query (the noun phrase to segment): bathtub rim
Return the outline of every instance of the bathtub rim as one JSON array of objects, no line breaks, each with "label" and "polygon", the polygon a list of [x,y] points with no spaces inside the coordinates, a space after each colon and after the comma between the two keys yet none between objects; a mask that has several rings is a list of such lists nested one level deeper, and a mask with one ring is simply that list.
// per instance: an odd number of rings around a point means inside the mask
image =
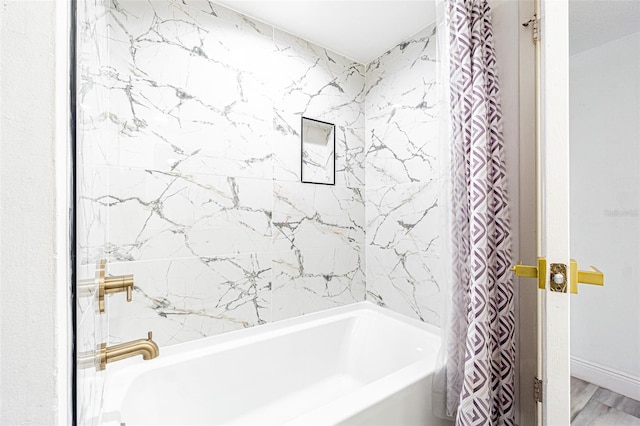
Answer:
[{"label": "bathtub rim", "polygon": [[[210,353],[217,352],[252,341],[257,342],[266,340],[293,332],[336,321],[362,313],[377,314],[391,318],[435,335],[441,338],[441,331],[438,327],[390,310],[368,301],[363,301],[277,321],[215,335],[167,346],[160,346],[160,357],[147,361],[136,358],[130,358],[108,366],[110,376],[119,375],[124,370],[135,370],[135,376],[164,366],[179,356],[183,359],[196,358],[204,352]],[[187,358],[183,358],[186,353],[190,354]],[[211,349],[215,346],[215,350]]]}]

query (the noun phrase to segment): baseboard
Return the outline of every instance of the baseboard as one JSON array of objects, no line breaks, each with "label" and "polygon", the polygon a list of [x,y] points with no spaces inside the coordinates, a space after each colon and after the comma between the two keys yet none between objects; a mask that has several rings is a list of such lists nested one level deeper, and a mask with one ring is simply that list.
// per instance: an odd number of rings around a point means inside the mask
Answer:
[{"label": "baseboard", "polygon": [[615,392],[636,400],[640,400],[640,378],[636,377],[575,357],[571,357],[571,375],[575,377],[589,382],[601,387],[609,389]]}]

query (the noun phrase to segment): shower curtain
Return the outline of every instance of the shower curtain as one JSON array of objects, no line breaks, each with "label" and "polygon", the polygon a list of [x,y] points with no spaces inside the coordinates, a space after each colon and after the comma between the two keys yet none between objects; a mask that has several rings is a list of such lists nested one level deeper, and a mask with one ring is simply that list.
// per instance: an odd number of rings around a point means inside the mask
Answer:
[{"label": "shower curtain", "polygon": [[451,176],[450,180],[451,264],[451,299],[449,308],[452,320],[446,337],[446,413],[456,417],[457,425],[515,425],[514,398],[515,341],[514,336],[515,322],[512,278],[509,269],[512,262],[508,200],[502,122],[490,10],[486,0],[447,0],[445,4],[445,24],[448,35],[448,60]]}]

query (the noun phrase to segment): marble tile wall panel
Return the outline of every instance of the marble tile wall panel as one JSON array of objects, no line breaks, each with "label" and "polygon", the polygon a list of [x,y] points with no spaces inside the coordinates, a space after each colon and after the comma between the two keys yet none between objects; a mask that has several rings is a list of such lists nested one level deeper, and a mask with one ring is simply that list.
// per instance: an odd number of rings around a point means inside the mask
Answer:
[{"label": "marble tile wall panel", "polygon": [[271,321],[271,253],[253,253],[235,255],[150,261],[114,263],[109,266],[108,272],[112,274],[134,274],[136,285],[132,302],[127,303],[123,294],[116,294],[109,297],[108,308],[110,312],[109,339],[111,343],[143,338],[148,331],[153,331],[154,340],[161,346],[179,343],[216,334],[262,324]]},{"label": "marble tile wall panel", "polygon": [[148,170],[108,168],[110,191],[94,201],[109,206],[109,261],[134,261],[139,260],[210,256],[243,253],[263,252],[271,250],[272,180],[252,179],[198,174],[190,175]]},{"label": "marble tile wall panel", "polygon": [[444,299],[441,291],[443,275],[442,262],[438,254],[430,252],[403,252],[395,250],[385,250],[377,248],[367,248],[367,300],[395,311],[421,320],[440,327],[444,312]]},{"label": "marble tile wall panel", "polygon": [[274,190],[273,240],[274,258],[273,314],[275,319],[281,319],[364,300],[365,296],[364,217],[364,195],[361,188],[301,184],[296,182],[276,182]]},{"label": "marble tile wall panel", "polygon": [[274,321],[292,317],[361,301],[365,300],[365,273],[363,252],[347,246],[343,246],[339,248],[321,248],[315,249],[274,251],[273,267],[272,316]]},{"label": "marble tile wall panel", "polygon": [[416,183],[367,189],[366,196],[367,222],[367,297],[371,300],[405,314],[439,326],[443,313],[442,307],[441,286],[443,277],[441,261],[439,256],[440,220],[438,202],[439,187],[436,180],[423,183]]},{"label": "marble tile wall panel", "polygon": [[[271,90],[273,42],[270,31],[263,25],[238,16],[235,22],[219,18],[215,11],[224,9],[202,2],[155,1],[151,2],[120,2],[111,12],[111,67],[105,75],[106,84],[111,90],[111,120],[117,124],[119,131],[117,140],[105,147],[108,164],[178,173],[201,173],[270,179],[272,175],[272,113]],[[206,10],[200,11],[192,5],[197,5]]]},{"label": "marble tile wall panel", "polygon": [[96,0],[84,2],[78,5],[77,29],[78,33],[76,45],[77,53],[76,70],[77,74],[76,137],[76,172],[78,205],[76,213],[77,219],[77,228],[82,231],[77,234],[77,261],[79,265],[93,264],[102,255],[101,251],[107,238],[107,211],[105,207],[82,202],[81,200],[106,191],[108,181],[97,175],[96,170],[102,156],[101,147],[114,135],[108,122],[109,100],[109,90],[96,82],[99,78],[108,60],[109,43],[108,36],[108,7],[105,1]]},{"label": "marble tile wall panel", "polygon": [[366,260],[367,300],[440,327],[443,315],[443,263],[440,256],[440,239],[443,231],[440,208],[438,204],[439,188],[437,121],[436,101],[437,97],[435,51],[435,28],[431,25],[382,55],[367,66],[365,103],[366,127]]},{"label": "marble tile wall panel", "polygon": [[366,190],[367,231],[366,235],[368,247],[405,252],[438,251],[440,234],[439,226],[441,220],[438,199],[440,189],[437,181],[428,181],[420,183],[378,187]]},{"label": "marble tile wall panel", "polygon": [[367,66],[366,77],[366,175],[367,187],[374,187],[404,183],[422,182],[437,177],[437,156],[439,149],[437,141],[436,86],[436,48],[434,27],[430,26],[373,61]]},{"label": "marble tile wall panel", "polygon": [[[94,79],[95,85],[107,89],[111,106],[107,120],[117,136],[101,144],[103,180],[108,182],[108,190],[85,201],[108,210],[108,242],[104,248],[110,261],[109,273],[134,274],[137,288],[132,304],[113,296],[110,320],[110,340],[114,342],[139,338],[151,329],[158,344],[167,345],[270,321],[275,311],[282,318],[364,299],[364,66],[207,1],[113,1],[109,20],[110,62]],[[324,186],[299,183],[301,113],[336,123],[336,186]],[[325,256],[335,257],[333,262],[320,262]],[[277,291],[272,289],[273,280],[278,280]],[[257,283],[250,285],[246,273]]]},{"label": "marble tile wall panel", "polygon": [[301,249],[329,247],[333,248],[348,247],[358,251],[363,248],[365,236],[364,229],[364,194],[361,188],[350,188],[334,186],[307,184],[296,182],[274,182],[273,238],[273,250]]},{"label": "marble tile wall panel", "polygon": [[364,186],[364,66],[344,57],[282,31],[274,30],[275,65],[272,82],[274,90],[274,127],[276,132],[273,149],[274,157],[274,178],[278,180],[293,181],[300,181],[300,115],[311,118],[336,124],[336,186]]},{"label": "marble tile wall panel", "polygon": [[[98,312],[94,282],[97,259],[104,257],[103,251],[108,237],[107,220],[108,208],[87,201],[98,194],[107,192],[108,183],[96,170],[101,154],[100,148],[111,136],[108,122],[109,98],[108,89],[96,83],[108,59],[108,3],[102,0],[78,1],[77,10],[76,71],[77,81],[76,100],[76,177],[77,181],[76,194],[76,275],[76,348],[79,360],[84,357],[94,361],[99,345],[106,337],[106,317]],[[78,424],[91,426],[100,424],[102,400],[106,375],[105,371],[97,371],[90,361],[88,367],[77,370],[76,384],[78,389],[76,411]]]},{"label": "marble tile wall panel", "polygon": [[[333,130],[325,131],[321,138],[317,136],[318,131],[312,127],[306,128],[310,120],[305,120],[303,126],[308,131],[309,135],[303,136],[302,161],[302,178],[303,182],[334,184],[335,169],[334,164],[335,160],[334,139],[334,135]],[[303,130],[303,135],[305,134],[305,130]],[[332,125],[329,129],[333,129]],[[309,138],[312,140],[305,140]]]},{"label": "marble tile wall panel", "polygon": [[[286,318],[363,300],[365,296],[364,219],[364,66],[292,35],[276,30],[274,34],[275,51],[274,96],[274,180],[273,247],[274,255],[273,320]],[[336,173],[335,186],[300,184],[300,145],[301,115],[335,124],[336,138]]]}]

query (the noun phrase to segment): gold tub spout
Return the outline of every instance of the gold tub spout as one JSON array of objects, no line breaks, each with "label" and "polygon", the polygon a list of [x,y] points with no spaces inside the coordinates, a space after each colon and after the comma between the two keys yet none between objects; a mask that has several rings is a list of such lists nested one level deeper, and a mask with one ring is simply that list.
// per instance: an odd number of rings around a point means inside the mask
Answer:
[{"label": "gold tub spout", "polygon": [[140,339],[108,347],[104,344],[101,345],[100,356],[100,370],[104,370],[106,368],[106,364],[112,362],[128,358],[139,355],[142,355],[143,360],[149,360],[159,356],[159,349],[157,345],[152,339],[152,332],[149,330],[147,339]]}]

